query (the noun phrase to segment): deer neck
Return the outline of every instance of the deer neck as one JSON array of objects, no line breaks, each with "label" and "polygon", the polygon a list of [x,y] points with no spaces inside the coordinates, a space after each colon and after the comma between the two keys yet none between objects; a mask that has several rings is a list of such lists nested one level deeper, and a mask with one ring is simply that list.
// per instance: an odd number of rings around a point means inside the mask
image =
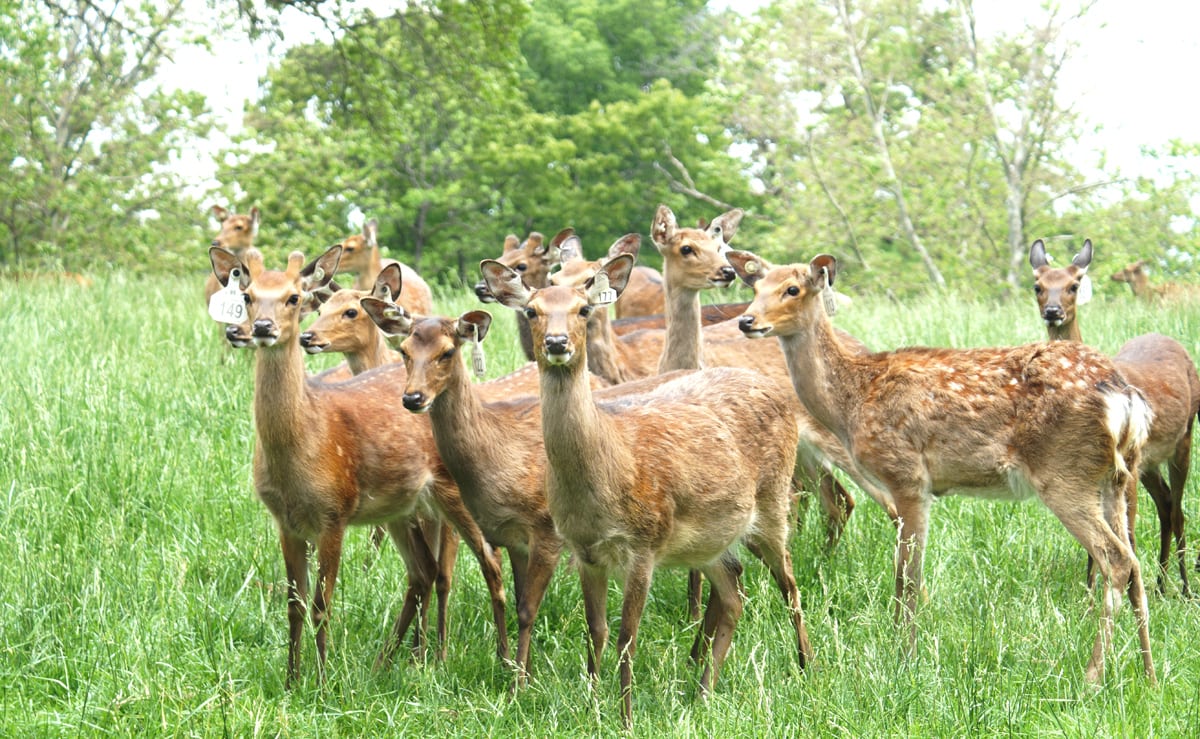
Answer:
[{"label": "deer neck", "polygon": [[291,456],[290,452],[302,444],[306,438],[318,438],[321,434],[321,414],[309,413],[310,400],[303,352],[298,342],[292,340],[285,343],[256,349],[254,414],[259,446],[266,451]]},{"label": "deer neck", "polygon": [[614,472],[633,469],[633,461],[620,427],[599,410],[594,401],[585,362],[581,361],[567,367],[549,366],[540,368],[540,381],[543,433],[550,480],[547,489],[552,509],[567,511],[581,499],[604,498],[615,486]]},{"label": "deer neck", "polygon": [[591,373],[603,378],[613,384],[620,384],[631,379],[623,369],[619,358],[614,335],[612,331],[609,312],[607,308],[593,312],[587,326],[587,365]]},{"label": "deer neck", "polygon": [[381,332],[375,331],[375,340],[361,351],[344,354],[351,374],[356,375],[394,361],[394,353],[388,346]]},{"label": "deer neck", "polygon": [[1056,326],[1047,324],[1047,335],[1049,341],[1057,341],[1064,340],[1082,342],[1081,333],[1076,320],[1072,320]]},{"label": "deer neck", "polygon": [[665,317],[666,329],[663,350],[660,356],[658,369],[660,373],[678,369],[700,369],[703,365],[703,350],[700,295],[698,291],[671,288],[669,278],[665,283],[667,313]]},{"label": "deer neck", "polygon": [[452,371],[445,387],[439,392],[430,409],[429,416],[435,441],[440,454],[456,475],[463,465],[469,465],[473,462],[487,464],[487,460],[480,457],[489,450],[504,444],[503,432],[498,430],[474,389],[473,384],[463,363],[456,359],[456,365]]},{"label": "deer neck", "polygon": [[842,440],[848,439],[849,419],[857,417],[869,375],[859,366],[861,358],[844,346],[820,305],[816,303],[817,315],[797,333],[779,337],[786,364],[794,387],[802,403],[813,417]]}]

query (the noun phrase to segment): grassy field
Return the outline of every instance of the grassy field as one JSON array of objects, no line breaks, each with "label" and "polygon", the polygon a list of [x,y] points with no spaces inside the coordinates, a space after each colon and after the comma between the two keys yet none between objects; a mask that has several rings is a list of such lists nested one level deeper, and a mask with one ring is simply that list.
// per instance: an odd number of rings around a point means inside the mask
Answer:
[{"label": "grassy field", "polygon": [[[463,547],[453,591],[448,660],[421,664],[405,657],[379,673],[370,668],[398,605],[405,572],[389,548],[364,572],[373,555],[365,529],[351,531],[333,610],[328,681],[317,683],[311,641],[300,686],[285,692],[286,625],[282,562],[273,523],[251,490],[252,353],[228,351],[201,306],[201,278],[145,279],[99,278],[93,287],[0,283],[0,327],[9,344],[0,367],[0,679],[0,736],[351,736],[364,735],[568,736],[620,734],[615,648],[606,652],[600,688],[590,692],[584,678],[584,622],[577,581],[564,564],[550,586],[535,633],[534,678],[529,688],[510,698],[511,674],[493,658],[494,635],[477,566]],[[715,694],[705,703],[696,699],[697,674],[687,657],[694,629],[684,618],[684,573],[660,571],[651,591],[634,666],[636,734],[689,736],[904,735],[1193,736],[1200,725],[1200,604],[1181,600],[1175,575],[1165,597],[1151,595],[1151,635],[1160,685],[1152,688],[1142,677],[1131,610],[1121,609],[1104,686],[1091,689],[1082,678],[1098,619],[1084,584],[1085,554],[1047,510],[1033,501],[1017,504],[951,498],[935,505],[926,568],[929,601],[920,609],[918,655],[902,659],[890,607],[893,530],[882,510],[864,495],[837,550],[825,554],[815,505],[791,544],[818,667],[804,675],[795,664],[786,616],[764,568],[747,556],[747,607]],[[955,298],[899,306],[861,296],[836,322],[880,350],[913,343],[967,347],[1042,339],[1031,294],[1010,305],[981,304]],[[1200,310],[1142,308],[1123,293],[1083,308],[1084,337],[1109,353],[1134,334],[1155,330],[1175,336],[1200,358]],[[517,366],[511,311],[494,306],[497,323],[486,343],[491,377]],[[1145,494],[1137,531],[1142,564],[1152,584],[1158,521]],[[1194,463],[1185,503],[1193,542],[1200,539],[1200,476]],[[465,291],[439,297],[447,313],[477,307]],[[609,600],[614,641],[619,595]],[[515,615],[509,607],[510,638],[515,645]]]}]

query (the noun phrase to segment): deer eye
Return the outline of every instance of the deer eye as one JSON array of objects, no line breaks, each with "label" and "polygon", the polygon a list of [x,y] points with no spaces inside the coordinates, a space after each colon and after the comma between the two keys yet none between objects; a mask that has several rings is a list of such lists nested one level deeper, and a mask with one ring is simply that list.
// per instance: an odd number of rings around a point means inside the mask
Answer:
[{"label": "deer eye", "polygon": [[248,293],[242,293],[243,302],[248,305],[251,303],[251,299]]},{"label": "deer eye", "polygon": [[680,250],[681,255],[687,256],[696,253],[693,247],[689,245],[684,245]]},{"label": "deer eye", "polygon": [[1034,289],[1035,295],[1041,295],[1044,291],[1043,287],[1040,285],[1035,284]]},{"label": "deer eye", "polygon": [[524,313],[527,318],[531,320],[536,319],[537,315],[536,311],[531,308],[525,308]]},{"label": "deer eye", "polygon": [[516,266],[516,270],[520,272],[524,272],[528,270],[528,265],[525,263],[521,263]]},{"label": "deer eye", "polygon": [[790,296],[797,296],[800,294],[800,290],[797,286],[793,285],[786,288],[786,294]]},{"label": "deer eye", "polygon": [[1074,294],[1078,292],[1080,286],[1079,283],[1075,283],[1071,285],[1069,289],[1070,293]]},{"label": "deer eye", "polygon": [[344,315],[349,319],[353,319],[357,317],[358,313],[356,309],[351,308],[346,311]]},{"label": "deer eye", "polygon": [[450,349],[445,352],[439,357],[439,361],[446,361],[454,357],[456,350],[454,349]]},{"label": "deer eye", "polygon": [[590,316],[593,310],[593,307],[589,305],[585,305],[580,309],[579,314],[580,316],[586,318]]},{"label": "deer eye", "polygon": [[293,294],[288,297],[287,301],[287,305],[292,306],[298,305],[300,300],[299,294]]}]

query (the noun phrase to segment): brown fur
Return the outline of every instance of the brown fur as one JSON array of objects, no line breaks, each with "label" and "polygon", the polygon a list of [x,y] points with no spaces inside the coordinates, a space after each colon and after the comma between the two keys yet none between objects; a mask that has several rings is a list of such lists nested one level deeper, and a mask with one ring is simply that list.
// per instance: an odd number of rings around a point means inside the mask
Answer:
[{"label": "brown fur", "polygon": [[[1135,337],[1122,346],[1112,361],[1128,382],[1140,389],[1154,413],[1148,440],[1142,451],[1139,473],[1141,482],[1155,502],[1160,525],[1158,589],[1163,592],[1173,536],[1176,545],[1183,595],[1190,596],[1185,558],[1186,546],[1182,498],[1190,466],[1194,422],[1200,412],[1200,380],[1193,360],[1178,341],[1156,332]],[[1079,254],[1064,268],[1050,268],[1043,243],[1038,239],[1031,247],[1030,262],[1033,268],[1035,297],[1050,340],[1082,341],[1078,320],[1077,299],[1080,282],[1092,259],[1092,243],[1088,240]],[[1162,464],[1167,464],[1170,485],[1166,481],[1161,471]]]},{"label": "brown fur", "polygon": [[891,513],[898,530],[895,581],[895,619],[907,625],[909,650],[915,649],[915,610],[922,577],[923,554],[932,502],[937,496],[960,493],[1006,498],[1035,493],[1095,559],[1109,588],[1104,594],[1102,618],[1086,673],[1089,682],[1102,679],[1106,646],[1112,642],[1112,616],[1126,589],[1135,613],[1145,674],[1154,683],[1145,595],[1140,568],[1129,543],[1127,516],[1139,451],[1148,429],[1150,412],[1136,389],[1129,387],[1109,359],[1079,343],[1055,342],[1008,348],[963,350],[911,348],[869,355],[847,345],[833,328],[819,294],[836,279],[836,259],[821,254],[809,263],[774,267],[744,251],[728,255],[740,274],[755,282],[755,298],[740,324],[750,337],[779,336],[795,390],[815,419],[844,442],[861,474],[877,481],[881,489],[867,490]]},{"label": "brown fur", "polygon": [[[210,247],[219,247],[232,253],[240,260],[247,250],[251,248],[257,235],[261,217],[259,209],[255,206],[251,208],[248,214],[232,214],[225,207],[214,205],[209,209],[220,225],[218,233],[211,242]],[[212,296],[222,285],[211,272],[206,278],[204,291],[205,305],[207,306]]]},{"label": "brown fur", "polygon": [[1164,302],[1183,301],[1200,299],[1200,286],[1170,282],[1158,284],[1149,282],[1148,260],[1141,259],[1126,266],[1111,276],[1112,281],[1128,284],[1134,296],[1142,300]]},{"label": "brown fur", "polygon": [[[652,573],[660,565],[701,569],[714,585],[698,638],[704,646],[692,652],[713,657],[701,677],[701,691],[711,691],[742,608],[739,579],[741,567],[730,548],[744,537],[751,551],[767,562],[789,606],[802,666],[811,654],[787,548],[790,513],[790,477],[795,463],[796,429],[785,392],[748,371],[726,368],[685,373],[649,391],[598,403],[587,382],[586,329],[589,299],[584,289],[556,286],[530,291],[516,273],[495,262],[482,263],[490,291],[501,302],[530,316],[541,382],[543,436],[548,463],[546,489],[552,520],[578,560],[591,641],[588,664],[593,677],[609,631],[605,617],[606,579],[622,573],[625,583],[619,639],[622,712],[627,725],[632,721],[631,670],[637,632]],[[619,294],[632,267],[632,257],[623,254],[601,267]]]},{"label": "brown fur", "polygon": [[[381,653],[380,663],[391,657],[413,617],[423,615],[435,577],[433,555],[418,526],[418,515],[438,515],[453,524],[477,556],[490,592],[499,656],[507,658],[503,591],[498,564],[463,505],[455,485],[437,455],[428,424],[406,415],[374,413],[372,409],[400,400],[403,368],[394,365],[377,368],[343,384],[324,384],[307,377],[298,337],[302,295],[333,275],[341,247],[334,247],[315,262],[316,284],[307,284],[301,273],[302,255],[293,251],[286,272],[262,271],[255,276],[225,250],[211,249],[215,275],[226,281],[233,267],[242,267],[250,326],[256,346],[254,413],[256,433],[253,471],[256,492],[277,522],[287,572],[289,632],[288,683],[297,676],[308,589],[308,545],[316,545],[319,573],[312,608],[320,673],[325,663],[327,612],[332,599],[346,526],[362,524],[386,524],[408,567],[409,586],[391,638]],[[361,432],[369,420],[371,433]]]},{"label": "brown fur", "polygon": [[383,268],[393,263],[399,266],[404,288],[397,301],[413,314],[428,315],[433,311],[432,293],[427,283],[409,266],[396,260],[382,258],[378,242],[378,225],[375,218],[364,222],[362,233],[348,236],[342,241],[343,254],[338,269],[340,273],[357,273],[353,288],[364,292],[372,290]]}]

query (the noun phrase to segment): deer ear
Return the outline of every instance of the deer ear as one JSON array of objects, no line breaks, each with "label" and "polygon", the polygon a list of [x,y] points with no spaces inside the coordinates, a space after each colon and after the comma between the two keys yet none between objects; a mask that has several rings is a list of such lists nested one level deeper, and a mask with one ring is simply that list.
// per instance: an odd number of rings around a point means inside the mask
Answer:
[{"label": "deer ear", "polygon": [[753,287],[756,282],[761,279],[770,268],[770,264],[756,255],[746,251],[730,250],[725,252],[726,259],[746,285]]},{"label": "deer ear", "polygon": [[456,322],[455,330],[460,339],[470,341],[477,341],[482,342],[487,333],[492,321],[492,317],[488,312],[480,310],[474,310],[462,314]]},{"label": "deer ear", "polygon": [[[295,276],[302,278],[303,289],[307,292],[314,292],[322,290],[331,282],[341,258],[342,250],[341,243],[329,248],[321,255],[299,269]],[[293,257],[300,252],[294,252],[289,258],[289,271],[290,273]],[[304,257],[301,253],[300,260]]]},{"label": "deer ear", "polygon": [[480,264],[480,269],[484,280],[493,296],[501,304],[515,310],[520,310],[525,307],[532,295],[532,290],[525,286],[518,272],[495,260],[483,260]]},{"label": "deer ear", "polygon": [[217,220],[219,222],[223,222],[228,216],[228,212],[225,207],[218,205],[212,205],[210,211]]},{"label": "deer ear", "polygon": [[515,234],[510,234],[505,237],[503,251],[505,253],[515,250],[520,246],[520,242],[518,238]]},{"label": "deer ear", "polygon": [[826,254],[819,254],[810,263],[810,278],[819,289],[826,286],[832,287],[834,283],[836,274],[836,260],[833,256]]},{"label": "deer ear", "polygon": [[640,251],[641,235],[636,233],[632,233],[624,236],[613,243],[610,247],[607,254],[607,258],[611,259],[621,254],[630,254],[636,259]]},{"label": "deer ear", "polygon": [[1042,239],[1037,239],[1030,247],[1029,263],[1035,272],[1041,268],[1048,266],[1048,258],[1045,250],[1045,246]]},{"label": "deer ear", "polygon": [[377,219],[372,218],[363,223],[363,236],[368,246],[375,247],[378,243],[377,239],[378,225]]},{"label": "deer ear", "polygon": [[238,273],[239,287],[244,290],[249,286],[251,279],[248,268],[231,252],[221,247],[213,246],[209,251],[213,274],[222,286],[227,286],[231,275],[235,269]]},{"label": "deer ear", "polygon": [[535,248],[529,249],[528,245],[526,250],[534,255],[542,257],[547,264],[553,264],[561,261],[561,249],[564,243],[575,234],[574,229],[569,227],[563,229],[553,237],[548,245],[543,244],[544,237],[539,233],[530,234],[529,243],[533,245],[532,239],[536,236],[537,240]]},{"label": "deer ear", "polygon": [[660,252],[667,244],[677,229],[676,219],[670,208],[664,204],[660,204],[653,219],[650,233],[652,242]]},{"label": "deer ear", "polygon": [[410,333],[413,323],[412,317],[403,307],[388,300],[384,300],[371,296],[365,296],[359,301],[362,308],[385,336],[391,337],[398,336],[404,336]]},{"label": "deer ear", "polygon": [[1078,269],[1085,272],[1091,263],[1093,256],[1093,247],[1090,239],[1085,239],[1083,247],[1079,253],[1073,258],[1072,263]]},{"label": "deer ear", "polygon": [[729,244],[736,233],[738,227],[743,217],[744,213],[741,209],[733,209],[723,214],[712,221],[706,230],[710,238],[719,238],[723,240],[725,244]]},{"label": "deer ear", "polygon": [[379,273],[370,295],[380,299],[387,300],[399,297],[402,287],[402,273],[398,263],[391,262]]},{"label": "deer ear", "polygon": [[[619,297],[626,287],[634,265],[634,257],[629,254],[620,254],[602,265],[597,274],[603,273],[607,279],[609,287]],[[597,278],[593,277],[584,284],[585,291],[589,293]]]},{"label": "deer ear", "polygon": [[258,233],[261,218],[260,217],[260,212],[259,207],[255,206],[250,209],[251,227],[251,235],[256,237]]},{"label": "deer ear", "polygon": [[578,237],[573,234],[558,244],[556,262],[563,264],[573,261],[584,259],[581,242]]}]

